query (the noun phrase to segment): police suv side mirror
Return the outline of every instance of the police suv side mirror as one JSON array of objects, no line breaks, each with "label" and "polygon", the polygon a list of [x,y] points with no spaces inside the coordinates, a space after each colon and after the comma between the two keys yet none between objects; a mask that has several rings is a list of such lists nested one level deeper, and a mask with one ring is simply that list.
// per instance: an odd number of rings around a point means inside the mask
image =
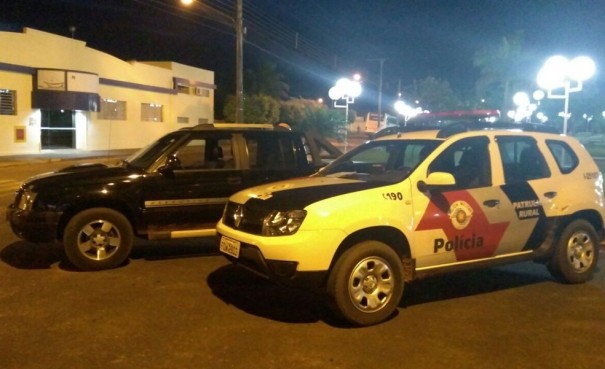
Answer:
[{"label": "police suv side mirror", "polygon": [[457,184],[454,177],[451,173],[443,172],[434,172],[430,173],[424,181],[419,181],[417,185],[420,192],[425,192],[435,190],[444,190],[452,188]]}]

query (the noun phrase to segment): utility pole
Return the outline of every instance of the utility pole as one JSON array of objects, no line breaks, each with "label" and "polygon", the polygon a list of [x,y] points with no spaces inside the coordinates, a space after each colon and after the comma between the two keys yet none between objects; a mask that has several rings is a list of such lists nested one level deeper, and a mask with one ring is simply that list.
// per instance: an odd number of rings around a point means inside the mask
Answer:
[{"label": "utility pole", "polygon": [[380,65],[379,79],[378,92],[378,112],[379,126],[382,119],[382,99],[383,77],[383,70],[384,62],[387,60],[384,58],[380,58],[376,59],[368,59],[371,61],[379,61]]},{"label": "utility pole", "polygon": [[[235,18],[211,6],[204,4],[202,0],[181,0],[181,3],[186,6],[191,6],[193,3],[197,3],[204,11],[208,11],[219,16],[220,20],[216,20],[224,24],[229,24],[234,27],[236,42],[236,63],[235,67],[236,71],[236,82],[235,95],[236,99],[235,108],[235,121],[238,123],[244,123],[244,97],[243,74],[243,41],[245,30],[243,26],[243,0],[236,0],[235,13]],[[72,38],[75,31],[75,26],[72,32]]]},{"label": "utility pole", "polygon": [[236,17],[235,21],[236,41],[236,106],[235,119],[236,123],[244,123],[244,104],[243,73],[243,35],[244,31],[243,26],[243,0],[237,0],[236,5]]},{"label": "utility pole", "polygon": [[382,98],[383,78],[383,67],[385,59],[381,58],[380,60],[379,58],[380,66],[379,89],[378,100],[378,109],[379,119],[383,120],[382,119]]}]

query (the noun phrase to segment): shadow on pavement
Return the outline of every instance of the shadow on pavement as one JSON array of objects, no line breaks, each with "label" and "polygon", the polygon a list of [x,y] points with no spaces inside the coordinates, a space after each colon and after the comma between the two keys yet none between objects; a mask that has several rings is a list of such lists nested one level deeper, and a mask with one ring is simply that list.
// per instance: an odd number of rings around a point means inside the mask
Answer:
[{"label": "shadow on pavement", "polygon": [[[218,244],[215,238],[204,238],[200,239],[192,239],[157,241],[136,240],[130,256],[121,267],[127,266],[131,260],[142,259],[148,261],[162,260],[174,258],[182,258],[218,255]],[[58,263],[59,269],[76,272],[80,271],[67,262],[61,243],[45,243],[37,244],[24,241],[18,241],[4,247],[0,252],[0,260],[16,269],[50,269],[53,264]]]},{"label": "shadow on pavement", "polygon": [[526,262],[504,266],[453,273],[431,277],[415,281],[407,286],[400,307],[405,307],[445,300],[466,297],[515,288],[535,284],[553,281],[554,279],[547,271],[545,266],[532,262]]},{"label": "shadow on pavement", "polygon": [[140,239],[136,241],[131,252],[130,259],[141,259],[149,261],[162,260],[177,258],[181,258],[218,255],[218,240],[214,237],[206,237],[202,238],[187,238],[171,240],[150,241]]},{"label": "shadow on pavement", "polygon": [[313,323],[319,321],[323,321],[330,325],[344,327],[343,323],[336,320],[330,312],[322,295],[318,292],[280,286],[235,265],[226,265],[212,272],[207,279],[208,285],[216,296],[226,303],[234,306],[250,314],[281,322],[292,323]]},{"label": "shadow on pavement", "polygon": [[22,269],[50,269],[53,264],[59,262],[61,268],[71,268],[64,262],[65,258],[63,250],[60,244],[52,243],[36,244],[23,241],[18,241],[4,247],[0,252],[0,259],[7,264],[15,268]]},{"label": "shadow on pavement", "polygon": [[[322,321],[332,326],[342,328],[351,328],[348,324],[335,317],[328,307],[326,296],[318,292],[280,286],[264,279],[236,265],[227,265],[217,269],[209,275],[207,282],[214,294],[223,301],[251,314],[280,322],[295,323],[310,323]],[[510,266],[456,273],[422,279],[406,286],[406,291],[399,307],[404,308],[416,305],[470,296],[552,281],[552,279],[544,267],[530,262]]]}]

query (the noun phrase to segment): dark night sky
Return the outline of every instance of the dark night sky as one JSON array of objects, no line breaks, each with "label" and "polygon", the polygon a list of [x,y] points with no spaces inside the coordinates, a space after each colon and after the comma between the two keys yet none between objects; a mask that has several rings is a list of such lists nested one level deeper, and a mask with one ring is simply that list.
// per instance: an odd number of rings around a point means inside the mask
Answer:
[{"label": "dark night sky", "polygon": [[[605,0],[280,0],[244,0],[244,20],[247,30],[245,49],[245,69],[251,68],[262,57],[278,64],[291,88],[291,95],[312,98],[327,94],[327,90],[338,77],[360,71],[364,76],[367,99],[373,100],[379,77],[379,59],[383,59],[383,92],[385,101],[394,97],[400,82],[405,91],[414,81],[430,76],[449,81],[455,91],[470,91],[479,73],[472,65],[472,56],[482,48],[500,44],[502,37],[524,30],[524,49],[533,57],[521,73],[534,77],[546,58],[554,53],[571,57],[582,54],[594,57],[598,71],[592,83],[601,84],[604,78],[599,75],[599,66],[605,62]],[[75,37],[87,42],[88,46],[109,53],[126,60],[170,60],[216,71],[216,82],[221,92],[229,93],[233,90],[234,42],[232,27],[216,21],[217,15],[200,19],[201,7],[186,12],[177,0],[56,0],[52,1],[2,0],[0,4],[0,23],[17,27],[26,26],[70,37],[69,25],[76,26]],[[210,6],[232,12],[234,0],[205,0]]]}]

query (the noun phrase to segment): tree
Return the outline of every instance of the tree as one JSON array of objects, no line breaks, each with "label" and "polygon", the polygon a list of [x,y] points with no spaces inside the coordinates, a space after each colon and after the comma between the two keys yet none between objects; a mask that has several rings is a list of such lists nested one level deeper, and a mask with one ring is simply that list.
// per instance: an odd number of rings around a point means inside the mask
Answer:
[{"label": "tree", "polygon": [[[264,62],[254,69],[245,71],[244,123],[277,123],[279,119],[279,114],[280,100],[288,99],[288,94],[289,86],[283,81],[283,77],[277,70],[275,65]],[[227,121],[235,121],[235,101],[234,95],[228,95],[223,108],[223,113]]]},{"label": "tree", "polygon": [[293,128],[299,130],[314,130],[327,136],[334,136],[340,128],[344,126],[344,117],[341,111],[333,109],[329,109],[324,105],[314,100],[302,99],[291,99],[281,103],[280,114],[280,122],[288,123]]},{"label": "tree", "polygon": [[512,96],[515,90],[528,87],[532,85],[531,81],[523,77],[525,67],[528,63],[529,57],[522,49],[523,41],[523,31],[518,31],[512,35],[507,37],[503,37],[500,45],[483,49],[475,54],[473,60],[474,66],[480,69],[480,77],[476,84],[476,90],[478,97],[486,99],[487,103],[498,108],[503,112],[507,112],[512,105]]},{"label": "tree", "polygon": [[251,70],[246,70],[245,77],[245,90],[247,94],[252,95],[257,95],[257,94],[269,96],[280,100],[284,100],[288,98],[289,88],[288,84],[283,79],[283,75],[278,72],[275,64],[264,62],[257,67]]},{"label": "tree", "polygon": [[[244,97],[244,123],[267,123],[274,124],[279,121],[280,105],[279,101],[272,97],[266,95],[259,94]],[[235,96],[231,95],[227,99],[224,109],[224,114],[227,120],[233,122],[235,119]]]},{"label": "tree", "polygon": [[449,83],[449,82],[437,79],[431,76],[429,76],[423,80],[415,81],[415,98],[421,102],[422,108],[432,111],[443,111],[452,110],[458,107],[459,105],[458,101]]}]

